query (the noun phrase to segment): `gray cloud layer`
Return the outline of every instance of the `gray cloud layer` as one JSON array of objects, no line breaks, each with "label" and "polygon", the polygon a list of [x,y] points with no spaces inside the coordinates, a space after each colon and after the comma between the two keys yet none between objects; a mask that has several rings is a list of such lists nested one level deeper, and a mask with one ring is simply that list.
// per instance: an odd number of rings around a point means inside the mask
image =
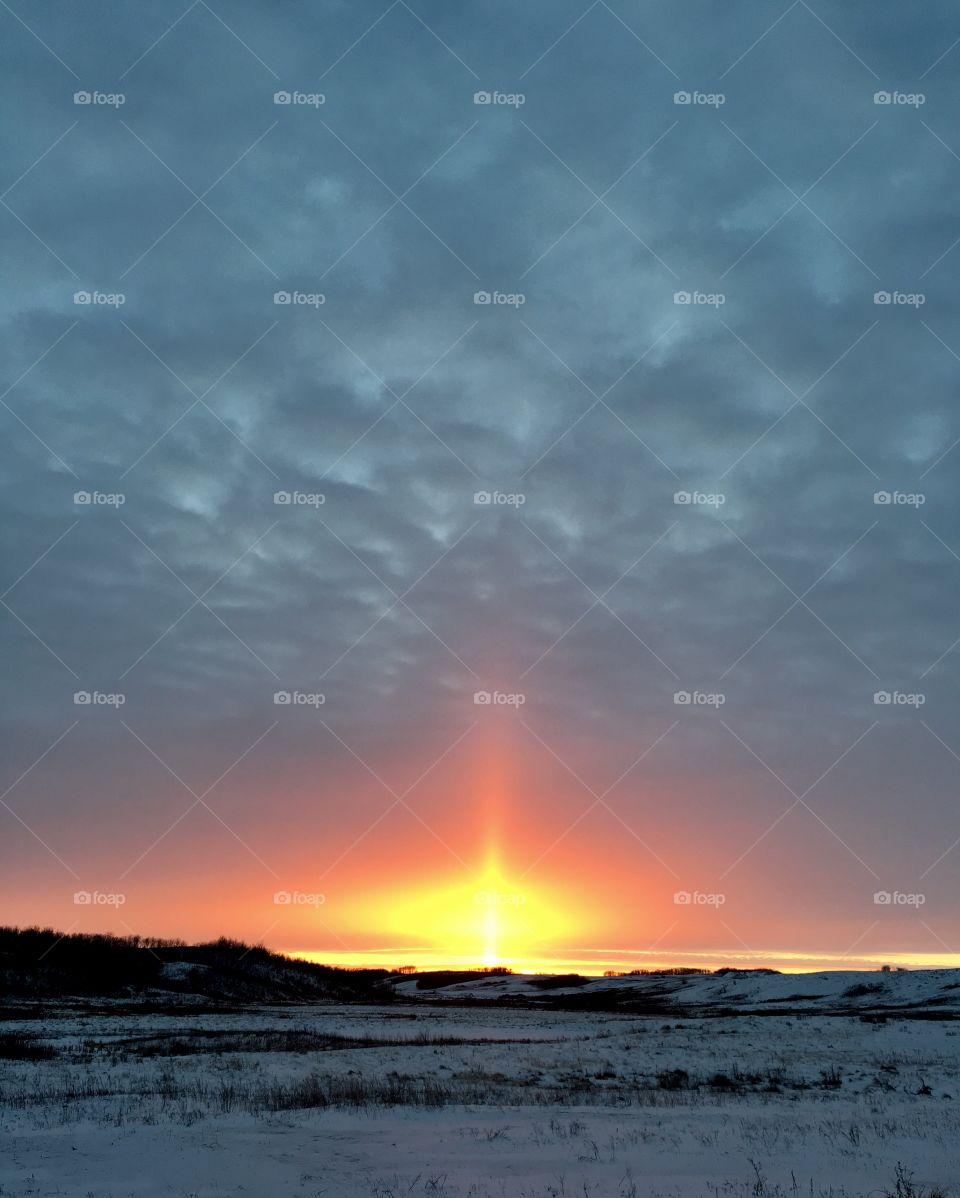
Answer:
[{"label": "gray cloud layer", "polygon": [[[282,725],[236,791],[284,777],[298,798],[238,814],[245,836],[279,861],[292,826],[317,836],[321,857],[332,860],[379,811],[369,778],[312,716],[274,708],[274,690],[325,691],[324,720],[397,788],[410,784],[476,717],[474,690],[524,691],[524,720],[601,791],[678,718],[681,723],[617,792],[620,812],[715,878],[787,808],[808,787],[878,721],[802,806],[764,841],[752,886],[759,904],[788,867],[838,952],[876,917],[865,893],[881,884],[931,892],[924,919],[900,928],[898,946],[927,952],[960,943],[953,857],[920,879],[957,834],[957,517],[958,221],[957,22],[952,6],[744,5],[530,5],[213,3],[88,6],[44,0],[4,23],[3,398],[3,637],[7,787],[75,720],[82,722],[5,800],[80,876],[113,877],[182,810],[115,713],[76,709],[74,690],[123,691],[123,718],[197,789],[208,785],[276,718]],[[32,906],[65,923],[44,897],[67,877],[40,842],[6,813],[10,874],[25,919]],[[560,772],[569,812],[532,793],[551,840],[590,798]],[[725,693],[720,713],[676,707],[676,690]],[[874,705],[874,691],[922,692],[923,708]],[[123,493],[122,508],[74,505],[78,490]],[[275,505],[275,491],[324,493],[323,507]],[[74,304],[76,291],[122,292],[123,307]],[[475,505],[475,491],[522,493],[523,507]],[[123,106],[73,104],[77,90],[124,93]],[[323,106],[274,104],[276,90],[324,93]],[[523,106],[474,104],[475,90],[524,94]],[[475,291],[523,294],[523,307],[474,304]],[[874,504],[875,491],[922,493],[924,506]],[[723,507],[675,504],[677,491],[722,493]],[[923,294],[923,306],[874,304],[876,291]],[[274,304],[279,291],[324,294],[323,306]],[[675,292],[722,293],[723,306],[675,304]],[[724,94],[721,107],[673,102],[677,91]],[[924,94],[924,105],[874,103],[879,90]],[[321,780],[307,805],[297,784],[308,775]],[[749,905],[736,929],[751,944]],[[229,835],[207,828],[214,854]]]}]

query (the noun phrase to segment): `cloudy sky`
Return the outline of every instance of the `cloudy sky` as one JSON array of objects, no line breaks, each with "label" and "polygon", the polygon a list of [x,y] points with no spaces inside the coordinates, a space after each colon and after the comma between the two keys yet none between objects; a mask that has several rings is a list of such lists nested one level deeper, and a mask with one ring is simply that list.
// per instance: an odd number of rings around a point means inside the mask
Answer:
[{"label": "cloudy sky", "polygon": [[449,915],[466,894],[527,915],[524,952],[597,965],[656,959],[933,960],[960,954],[960,617],[959,356],[960,19],[953,5],[729,4],[559,0],[547,4],[226,0],[129,3],[3,2],[2,377],[0,408],[3,713],[0,900],[4,922],[197,937],[225,932],[331,958],[382,951],[391,961],[464,948],[474,917]]}]

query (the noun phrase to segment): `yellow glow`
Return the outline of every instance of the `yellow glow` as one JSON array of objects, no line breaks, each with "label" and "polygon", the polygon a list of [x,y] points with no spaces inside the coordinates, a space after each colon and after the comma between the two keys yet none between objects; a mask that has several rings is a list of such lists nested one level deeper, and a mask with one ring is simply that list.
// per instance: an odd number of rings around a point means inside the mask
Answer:
[{"label": "yellow glow", "polygon": [[883,964],[893,964],[912,970],[960,968],[960,954],[901,952],[878,954],[874,957],[837,954],[805,954],[783,951],[746,953],[728,950],[656,953],[632,950],[572,948],[563,954],[539,955],[532,953],[511,961],[501,959],[491,962],[467,951],[455,955],[443,949],[426,949],[407,940],[401,945],[356,951],[284,949],[289,955],[318,963],[353,968],[396,968],[400,966],[414,966],[419,970],[468,969],[495,964],[507,965],[516,973],[600,975],[607,971],[627,972],[632,969],[652,970],[682,966],[697,966],[711,971],[723,967],[772,968],[786,974],[839,971],[876,971]]},{"label": "yellow glow", "polygon": [[[559,961],[558,946],[585,932],[584,912],[568,898],[562,906],[559,894],[504,876],[492,855],[481,875],[468,881],[449,882],[416,890],[369,894],[360,902],[351,904],[342,927],[345,941],[353,934],[374,930],[383,943],[394,944],[391,964],[423,964],[497,967],[504,966],[520,971],[531,968],[531,962]],[[377,950],[333,955],[367,959],[381,955]],[[331,954],[302,953],[312,959],[334,961]]]}]

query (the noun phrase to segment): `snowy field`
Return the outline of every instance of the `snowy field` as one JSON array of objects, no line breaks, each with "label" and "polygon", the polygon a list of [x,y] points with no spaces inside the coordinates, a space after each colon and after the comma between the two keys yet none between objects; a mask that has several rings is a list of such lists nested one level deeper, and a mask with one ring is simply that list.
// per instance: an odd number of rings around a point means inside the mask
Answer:
[{"label": "snowy field", "polygon": [[402,1002],[383,1007],[289,1006],[232,1014],[72,1014],[47,1020],[9,1019],[0,1025],[6,1055],[54,1053],[49,1059],[0,1060],[0,1196],[55,1195],[88,1198],[207,1198],[329,1195],[333,1198],[392,1198],[438,1195],[457,1198],[812,1196],[960,1195],[960,1022],[795,1015],[679,1019]]}]

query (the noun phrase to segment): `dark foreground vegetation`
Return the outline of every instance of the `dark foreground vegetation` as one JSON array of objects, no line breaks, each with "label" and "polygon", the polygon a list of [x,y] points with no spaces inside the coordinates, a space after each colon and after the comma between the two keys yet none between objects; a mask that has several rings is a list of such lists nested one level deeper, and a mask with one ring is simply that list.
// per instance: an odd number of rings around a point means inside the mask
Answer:
[{"label": "dark foreground vegetation", "polygon": [[[192,945],[179,940],[114,935],[62,934],[52,929],[0,928],[0,1020],[9,1021],[81,1007],[115,1014],[238,1010],[257,1005],[325,1003],[385,1005],[391,1003],[554,1010],[600,1015],[606,1013],[664,1018],[752,1016],[793,1017],[832,1015],[880,1023],[889,1019],[960,1020],[960,975],[951,971],[930,971],[925,976],[885,970],[867,974],[837,974],[837,986],[812,991],[763,988],[777,977],[776,970],[724,968],[713,971],[686,968],[639,970],[597,978],[576,974],[516,976],[504,967],[470,970],[354,969],[311,963],[228,938]],[[925,982],[911,988],[909,978],[926,976]]]},{"label": "dark foreground vegetation", "polygon": [[[48,1005],[50,1000],[76,999],[85,1003],[109,1001],[113,1012],[120,1013],[116,1004],[128,1000],[141,1011],[188,1004],[197,1013],[205,1001],[210,1009],[261,1003],[295,1003],[325,1001],[386,1003],[398,997],[394,983],[412,980],[425,999],[465,981],[510,975],[508,968],[429,971],[339,968],[290,958],[262,947],[227,938],[194,945],[175,939],[79,933],[63,934],[54,929],[0,927],[0,1002],[8,999],[7,1013],[23,1013],[24,999]],[[556,1006],[574,1010],[628,1010],[650,1014],[667,1014],[671,1005],[663,1002],[655,984],[647,995],[620,992],[569,994],[597,979],[574,974],[528,978],[529,994],[463,1001],[475,1004]],[[643,974],[652,982],[707,970],[668,969],[630,972],[628,979]]]},{"label": "dark foreground vegetation", "polygon": [[92,998],[163,997],[190,995],[219,1004],[226,1002],[345,1001],[389,1001],[392,992],[382,989],[387,970],[348,970],[291,959],[263,948],[224,938],[192,946],[178,940],[82,934],[64,935],[52,929],[1,927],[0,932],[0,998],[37,999],[67,997]]}]

